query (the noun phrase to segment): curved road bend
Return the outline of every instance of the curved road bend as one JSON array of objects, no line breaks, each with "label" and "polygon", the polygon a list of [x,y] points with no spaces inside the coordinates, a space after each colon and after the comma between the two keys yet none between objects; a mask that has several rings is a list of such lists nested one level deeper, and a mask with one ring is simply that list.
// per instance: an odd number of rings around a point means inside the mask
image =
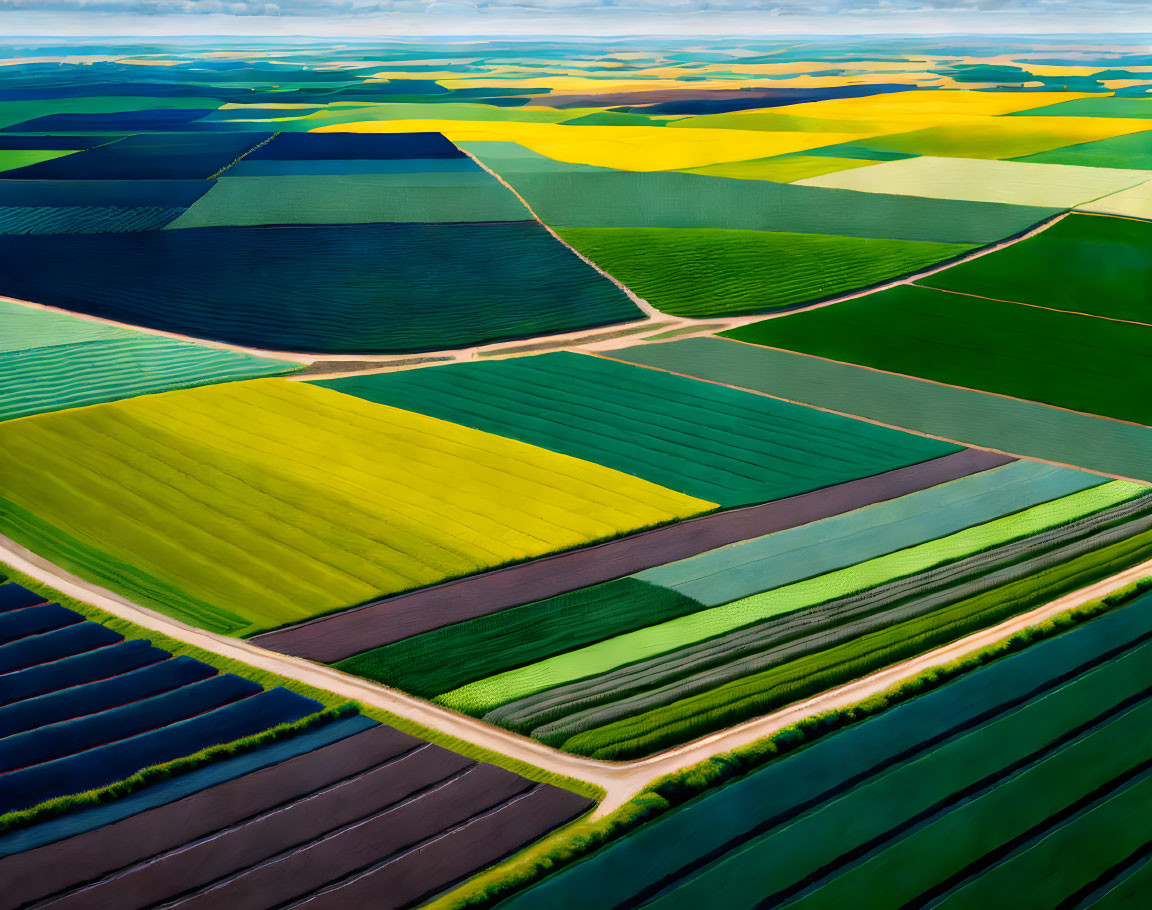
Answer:
[{"label": "curved road bend", "polygon": [[763,738],[808,715],[851,705],[935,666],[982,649],[1029,626],[1121,588],[1152,573],[1152,559],[1055,600],[1043,606],[929,652],[772,713],[644,759],[618,763],[573,756],[398,691],[342,673],[330,667],[266,650],[248,642],[204,631],[137,604],[63,570],[6,537],[0,536],[0,558],[16,569],[64,593],[145,627],[210,651],[391,712],[431,728],[556,773],[587,781],[603,787],[607,794],[595,813],[599,817],[620,806],[654,779]]}]

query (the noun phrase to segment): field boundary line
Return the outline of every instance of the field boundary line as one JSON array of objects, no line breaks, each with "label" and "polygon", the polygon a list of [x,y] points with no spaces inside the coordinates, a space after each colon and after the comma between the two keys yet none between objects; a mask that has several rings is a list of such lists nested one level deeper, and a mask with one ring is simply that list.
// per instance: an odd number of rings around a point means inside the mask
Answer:
[{"label": "field boundary line", "polygon": [[1039,309],[1046,311],[1121,323],[1152,327],[1152,323],[1123,319],[1078,311],[1068,310],[1001,298],[997,298],[961,291],[918,284],[917,281],[911,281],[910,285],[923,289],[979,299]]},{"label": "field boundary line", "polygon": [[[797,355],[836,364],[917,381],[948,388],[1040,406],[1083,416],[1136,427],[1149,430],[1150,425],[1052,404],[986,390],[963,386],[923,377],[906,374],[805,352],[747,341],[740,339],[726,337],[722,339],[753,347],[773,350],[784,353]],[[768,394],[762,392],[756,394]]]}]

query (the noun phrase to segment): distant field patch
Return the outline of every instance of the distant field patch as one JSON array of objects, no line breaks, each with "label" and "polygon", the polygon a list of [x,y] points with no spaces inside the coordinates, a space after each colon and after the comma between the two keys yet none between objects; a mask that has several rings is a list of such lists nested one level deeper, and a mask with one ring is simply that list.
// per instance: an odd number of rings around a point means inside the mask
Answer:
[{"label": "distant field patch", "polygon": [[463,153],[439,132],[370,131],[341,130],[329,132],[281,133],[249,155],[249,160],[322,160],[371,159],[451,159],[464,157]]},{"label": "distant field patch", "polygon": [[605,539],[711,510],[714,505],[578,459],[302,383],[260,379],[141,398],[0,424],[0,525],[4,533],[71,570],[202,627],[232,634],[250,634],[379,597]]},{"label": "distant field patch", "polygon": [[[503,145],[477,150],[478,158],[511,183],[544,222],[556,228],[697,228],[817,234],[952,243],[983,244],[1011,236],[1056,213],[1054,209],[995,203],[922,198],[894,193],[862,193],[838,189],[687,173],[643,173],[552,164],[525,156]],[[841,173],[842,180],[869,173],[875,168],[869,167]]]},{"label": "distant field patch", "polygon": [[234,132],[230,133],[170,133],[140,134],[117,140],[106,145],[7,172],[6,178],[24,180],[100,180],[117,179],[200,180],[210,177],[246,153],[254,146],[268,138],[269,133]]},{"label": "distant field patch", "polygon": [[926,277],[920,283],[926,286],[1070,311],[1152,324],[1152,223],[1122,218],[1073,214],[1034,236],[996,252]]},{"label": "distant field patch", "polygon": [[1086,117],[1152,119],[1152,98],[1105,97],[1097,96],[1078,98],[1016,112],[1019,116]]},{"label": "distant field patch", "polygon": [[472,120],[414,119],[393,121],[367,120],[317,128],[317,132],[383,133],[425,131],[441,132],[454,142],[485,141],[510,141],[519,143],[545,156],[562,161],[641,171],[667,170],[778,155],[855,138],[859,134],[842,134],[681,128],[670,133],[665,127],[639,126],[567,126],[563,124]]},{"label": "distant field patch", "polygon": [[1057,208],[1068,208],[1152,179],[1152,171],[1088,167],[1052,163],[1048,164],[924,156],[875,164],[871,167],[837,172],[800,181],[802,185],[868,192]]},{"label": "distant field patch", "polygon": [[237,225],[389,223],[394,222],[510,222],[531,220],[531,215],[509,190],[490,175],[474,165],[472,171],[422,174],[417,173],[243,177],[223,176],[208,193],[167,227],[171,229]]},{"label": "distant field patch", "polygon": [[996,159],[1021,157],[1079,143],[1091,142],[1115,136],[1152,129],[1152,120],[1134,120],[1115,118],[1071,117],[989,117],[982,119],[947,124],[895,135],[871,138],[864,144],[878,150],[920,155]]},{"label": "distant field patch", "polygon": [[156,230],[162,228],[182,214],[183,208],[157,206],[139,207],[93,206],[61,206],[57,207],[23,206],[19,207],[0,207],[0,234],[63,234],[86,233],[115,233]]},{"label": "distant field patch", "polygon": [[946,122],[1015,113],[1076,99],[1096,100],[1079,93],[1053,92],[985,92],[962,90],[930,90],[901,92],[846,99],[834,99],[789,106],[786,113],[801,117],[853,120],[896,120],[921,125],[926,121]]},{"label": "distant field patch", "polygon": [[152,108],[139,110],[93,113],[60,113],[47,115],[6,127],[7,131],[24,132],[111,132],[122,133],[175,130],[189,128],[191,123],[206,115],[212,109],[182,108]]},{"label": "distant field patch", "polygon": [[229,167],[224,173],[227,178],[314,175],[409,174],[445,174],[476,171],[476,164],[469,157],[402,159],[348,159],[344,158],[299,160],[291,159],[253,159],[248,156]]},{"label": "distant field patch", "polygon": [[0,179],[0,207],[76,208],[186,208],[210,189],[212,185],[210,181],[198,179],[167,180],[163,179],[64,180],[53,179]]},{"label": "distant field patch", "polygon": [[958,295],[916,286],[903,286],[826,307],[763,321],[725,333],[728,337],[909,375],[1151,425],[1152,407],[1144,378],[1152,367],[1152,328]]},{"label": "distant field patch", "polygon": [[1152,131],[1145,131],[1056,149],[1024,157],[1020,161],[1065,165],[1079,165],[1101,168],[1152,168]]},{"label": "distant field patch", "polygon": [[0,172],[8,171],[74,154],[75,150],[14,150],[0,149]]},{"label": "distant field patch", "polygon": [[974,249],[969,245],[919,241],[755,231],[652,228],[560,229],[563,239],[659,310],[679,316],[704,317],[765,312],[786,306],[822,300],[908,275]]},{"label": "distant field patch", "polygon": [[728,507],[782,498],[942,456],[957,450],[949,445],[694,380],[653,372],[586,355],[559,353],[534,357],[323,381],[318,384],[376,402],[417,411],[605,465]]}]

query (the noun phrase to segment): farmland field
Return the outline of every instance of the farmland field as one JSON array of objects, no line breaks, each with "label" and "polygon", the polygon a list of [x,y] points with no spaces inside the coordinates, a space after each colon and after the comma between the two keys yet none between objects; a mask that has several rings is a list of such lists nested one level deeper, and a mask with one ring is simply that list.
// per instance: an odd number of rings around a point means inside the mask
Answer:
[{"label": "farmland field", "polygon": [[[217,906],[237,899],[258,882],[265,894],[293,900],[324,889],[344,899],[366,884],[389,892],[388,907],[401,907],[518,848],[585,811],[591,801],[570,791],[526,779],[503,768],[476,761],[381,724],[357,712],[350,703],[324,705],[282,687],[269,688],[183,654],[174,656],[143,639],[125,636],[18,584],[0,584],[0,737],[6,745],[0,759],[0,864],[5,883],[4,907],[45,900],[57,907],[109,908],[146,907],[177,898],[182,906]],[[367,865],[367,879],[342,880]]]},{"label": "farmland field", "polygon": [[710,907],[708,894],[723,893],[726,907],[842,907],[846,905],[891,908],[937,900],[948,906],[1001,906],[1008,895],[1043,891],[1035,906],[1055,907],[1098,886],[1107,891],[1124,881],[1115,863],[1148,841],[1146,784],[1149,637],[1152,632],[1152,600],[1146,595],[1125,607],[821,741],[689,804],[505,904],[510,908],[657,907]]},{"label": "farmland field", "polygon": [[721,3],[164,3],[22,0],[4,5],[0,91],[0,910],[740,910],[1114,909],[1152,905],[1152,123],[1152,58],[1136,0],[805,4]]},{"label": "farmland field", "polygon": [[289,373],[300,368],[297,364],[156,336],[0,301],[0,316],[6,331],[0,342],[0,420],[190,386]]},{"label": "farmland field", "polygon": [[[1152,408],[1142,376],[1147,375],[1152,327],[1020,305],[1005,300],[957,294],[916,286],[902,286],[839,304],[733,330],[727,337],[926,379],[1143,424],[1152,424]],[[940,285],[950,280],[941,273],[927,280]],[[1037,281],[1047,281],[1048,271],[1032,274]]]},{"label": "farmland field", "polygon": [[667,344],[638,346],[610,352],[613,358],[732,385],[948,439],[965,439],[974,444],[1152,482],[1152,428],[1110,420],[1027,401],[993,395],[786,351],[717,338],[696,338]]},{"label": "farmland field", "polygon": [[[337,665],[572,752],[610,759],[632,758],[692,739],[828,688],[1049,600],[1090,580],[1147,558],[1152,551],[1152,500],[1144,486],[1029,462],[1015,462],[872,506],[710,552],[595,587],[462,622],[346,658]],[[460,658],[446,667],[441,656],[449,650]]]},{"label": "farmland field", "polygon": [[[3,533],[111,586],[148,599],[164,610],[212,630],[248,634],[389,594],[712,510],[714,505],[594,464],[305,384],[269,380],[230,384],[148,397],[2,425]],[[81,451],[67,443],[77,433],[91,441]]]},{"label": "farmland field", "polygon": [[727,507],[782,498],[955,453],[956,447],[673,376],[646,371],[597,358],[563,353],[535,357],[334,380],[318,384],[379,404],[411,410],[598,463]]}]

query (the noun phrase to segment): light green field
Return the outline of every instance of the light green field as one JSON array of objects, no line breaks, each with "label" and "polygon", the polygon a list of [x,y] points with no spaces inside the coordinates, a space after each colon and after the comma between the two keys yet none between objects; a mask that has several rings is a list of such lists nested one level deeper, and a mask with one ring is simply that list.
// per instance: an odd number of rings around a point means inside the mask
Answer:
[{"label": "light green field", "polygon": [[712,505],[616,471],[453,424],[368,402],[312,385],[271,379],[204,387],[18,420],[0,425],[0,532],[74,572],[214,632],[250,634],[372,599],[712,510]]},{"label": "light green field", "polygon": [[992,159],[1016,158],[1152,128],[1152,120],[1065,116],[990,116],[953,123],[948,123],[914,131],[872,138],[861,143],[876,150],[921,155]]}]

